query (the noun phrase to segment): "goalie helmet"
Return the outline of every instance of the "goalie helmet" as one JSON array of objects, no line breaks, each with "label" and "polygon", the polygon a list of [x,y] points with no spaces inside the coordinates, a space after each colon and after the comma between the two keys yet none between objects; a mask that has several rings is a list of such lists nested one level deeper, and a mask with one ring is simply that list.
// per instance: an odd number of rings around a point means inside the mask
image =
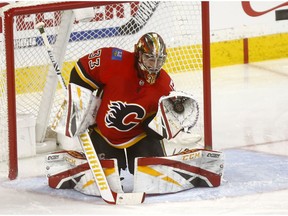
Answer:
[{"label": "goalie helmet", "polygon": [[136,45],[135,43],[135,54],[138,70],[139,75],[143,78],[150,84],[154,84],[156,80],[156,79],[159,75],[159,72],[164,64],[166,59],[167,54],[166,51],[166,46],[161,36],[158,34],[154,32],[144,34],[138,41]]}]

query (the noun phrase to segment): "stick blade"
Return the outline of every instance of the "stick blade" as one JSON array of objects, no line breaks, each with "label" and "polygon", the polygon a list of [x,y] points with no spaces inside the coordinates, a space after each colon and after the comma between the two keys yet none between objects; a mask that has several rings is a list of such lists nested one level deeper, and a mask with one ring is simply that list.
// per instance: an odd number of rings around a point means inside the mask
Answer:
[{"label": "stick blade", "polygon": [[118,193],[117,196],[116,200],[116,204],[121,205],[134,205],[143,203],[145,199],[145,193],[141,192],[137,193]]}]

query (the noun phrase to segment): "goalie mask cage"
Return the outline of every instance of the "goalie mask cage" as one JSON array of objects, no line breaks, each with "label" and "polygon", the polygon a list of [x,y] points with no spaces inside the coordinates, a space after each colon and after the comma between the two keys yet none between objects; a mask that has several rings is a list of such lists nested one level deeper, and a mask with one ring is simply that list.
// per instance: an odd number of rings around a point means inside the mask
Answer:
[{"label": "goalie mask cage", "polygon": [[199,102],[200,112],[199,119],[192,133],[201,135],[206,149],[212,149],[210,74],[210,64],[209,7],[209,2],[184,1],[112,2],[22,2],[16,3],[12,3],[1,8],[0,61],[0,74],[1,78],[0,89],[0,115],[1,119],[0,132],[1,136],[0,149],[0,160],[3,164],[7,161],[10,179],[15,179],[18,174],[18,158],[21,142],[16,135],[19,131],[19,116],[28,115],[35,119],[35,143],[37,144],[56,137],[50,127],[54,117],[64,99],[64,95],[59,84],[38,30],[33,27],[39,22],[44,22],[47,35],[55,56],[61,68],[61,73],[68,84],[69,72],[78,58],[100,47],[113,46],[132,51],[134,50],[134,45],[143,34],[152,31],[159,33],[163,38],[167,46],[167,60],[164,67],[175,81],[176,90],[182,90],[192,93]]}]

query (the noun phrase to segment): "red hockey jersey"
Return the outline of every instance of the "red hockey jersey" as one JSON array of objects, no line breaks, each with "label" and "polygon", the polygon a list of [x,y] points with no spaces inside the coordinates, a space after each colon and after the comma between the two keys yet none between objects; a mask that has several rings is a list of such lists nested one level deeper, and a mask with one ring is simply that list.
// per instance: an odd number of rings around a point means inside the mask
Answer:
[{"label": "red hockey jersey", "polygon": [[151,85],[147,83],[144,79],[139,78],[135,64],[134,53],[116,48],[110,47],[99,49],[79,59],[75,67],[78,74],[84,82],[88,84],[95,89],[100,87],[103,88],[102,101],[97,114],[96,120],[97,126],[96,130],[101,134],[106,141],[116,148],[127,148],[146,136],[146,134],[141,124],[146,118],[156,113],[158,106],[158,101],[161,96],[168,95],[173,88],[173,83],[169,75],[162,68],[155,84]]}]

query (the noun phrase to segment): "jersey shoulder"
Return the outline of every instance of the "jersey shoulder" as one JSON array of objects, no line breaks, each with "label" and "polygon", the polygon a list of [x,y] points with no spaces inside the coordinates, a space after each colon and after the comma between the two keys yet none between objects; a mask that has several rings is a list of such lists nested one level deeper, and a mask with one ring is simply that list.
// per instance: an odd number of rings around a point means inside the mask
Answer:
[{"label": "jersey shoulder", "polygon": [[162,68],[160,72],[160,76],[159,77],[161,81],[162,82],[167,83],[168,82],[169,83],[172,79],[168,73],[167,71]]},{"label": "jersey shoulder", "polygon": [[111,61],[115,62],[115,63],[124,61],[131,58],[134,54],[126,50],[121,49],[116,47],[104,47],[106,48],[101,48],[101,52],[102,52],[101,56],[106,59],[108,60],[106,61]]},{"label": "jersey shoulder", "polygon": [[159,82],[158,85],[162,86],[162,88],[169,91],[174,90],[174,83],[172,79],[168,73],[165,71],[167,70],[161,69],[160,74],[158,78]]},{"label": "jersey shoulder", "polygon": [[133,53],[126,50],[121,49],[116,47],[102,47],[82,57],[80,60],[86,62],[84,61],[88,61],[92,59],[98,59],[100,60],[102,65],[108,62],[109,64],[111,61],[116,62],[120,62],[124,61],[128,58],[129,60],[131,57],[135,57]]}]

